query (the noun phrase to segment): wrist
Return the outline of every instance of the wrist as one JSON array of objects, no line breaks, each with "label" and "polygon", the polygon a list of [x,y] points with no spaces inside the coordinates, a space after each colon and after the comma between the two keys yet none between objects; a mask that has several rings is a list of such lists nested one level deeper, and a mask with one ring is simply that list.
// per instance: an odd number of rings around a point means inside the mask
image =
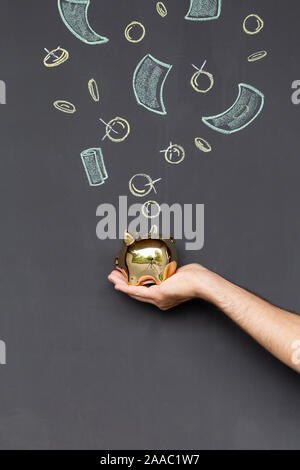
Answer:
[{"label": "wrist", "polygon": [[199,276],[197,284],[196,297],[203,299],[213,304],[219,308],[223,310],[224,306],[229,300],[230,296],[230,292],[231,286],[235,287],[228,281],[212,271],[206,270],[203,279],[203,275]]}]

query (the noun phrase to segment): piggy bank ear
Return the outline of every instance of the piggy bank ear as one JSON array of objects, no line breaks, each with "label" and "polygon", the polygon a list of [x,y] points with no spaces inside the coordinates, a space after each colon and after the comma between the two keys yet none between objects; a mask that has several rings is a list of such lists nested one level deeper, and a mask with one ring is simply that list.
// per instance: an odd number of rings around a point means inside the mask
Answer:
[{"label": "piggy bank ear", "polygon": [[135,242],[135,238],[127,231],[125,231],[124,234],[124,242],[126,246],[130,246],[131,245]]}]

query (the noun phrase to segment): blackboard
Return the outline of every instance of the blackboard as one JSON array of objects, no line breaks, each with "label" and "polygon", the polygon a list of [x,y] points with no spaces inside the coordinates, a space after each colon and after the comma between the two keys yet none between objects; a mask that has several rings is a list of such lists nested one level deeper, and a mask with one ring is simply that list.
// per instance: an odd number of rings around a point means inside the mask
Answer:
[{"label": "blackboard", "polygon": [[[66,27],[58,11],[57,1],[1,1],[0,79],[6,84],[6,104],[1,104],[0,212],[1,216],[1,289],[0,338],[6,343],[6,365],[0,365],[0,448],[91,449],[195,448],[200,449],[299,449],[300,394],[298,376],[273,358],[213,307],[197,300],[165,313],[115,292],[106,277],[113,267],[114,255],[120,248],[121,240],[99,240],[96,235],[96,208],[103,203],[118,205],[119,195],[127,195],[129,205],[139,201],[127,190],[130,177],[139,172],[163,179],[156,185],[158,202],[205,205],[205,242],[200,251],[185,251],[184,240],[177,241],[180,264],[198,262],[284,308],[300,313],[299,276],[300,236],[299,213],[299,107],[291,102],[292,82],[299,79],[299,1],[223,0],[219,19],[193,22],[185,18],[190,1],[163,0],[168,12],[164,17],[157,12],[155,0],[93,0],[87,13],[91,28],[110,41],[92,46],[79,39]],[[201,117],[221,113],[235,103],[239,83],[248,83],[264,95],[264,108],[253,122],[239,132],[225,135],[207,126]],[[138,62],[148,54],[172,66],[164,85],[163,98],[167,114],[154,113],[137,103],[132,86],[132,76]],[[89,186],[80,155],[84,149],[101,147],[108,176],[103,185]],[[104,127],[99,119],[110,120],[118,115],[130,121],[130,134],[123,142],[115,143],[108,138],[102,141]],[[191,75],[206,60],[205,70],[213,74],[214,86],[208,93],[197,93],[190,84]],[[159,151],[172,140],[185,148],[185,160],[179,165],[169,165]],[[60,46],[70,53],[68,60],[56,67],[46,67],[43,62],[46,53]],[[145,26],[145,38],[134,44],[125,38],[124,29],[134,20]],[[257,14],[265,23],[260,33],[250,35],[243,31],[243,20],[250,14]],[[55,100],[68,100],[77,107],[74,114],[63,113],[53,106]],[[205,153],[195,147],[195,136],[207,139],[213,151]],[[93,78],[99,86],[99,101],[92,100],[87,83]],[[251,63],[247,56],[263,49],[268,55]]]}]

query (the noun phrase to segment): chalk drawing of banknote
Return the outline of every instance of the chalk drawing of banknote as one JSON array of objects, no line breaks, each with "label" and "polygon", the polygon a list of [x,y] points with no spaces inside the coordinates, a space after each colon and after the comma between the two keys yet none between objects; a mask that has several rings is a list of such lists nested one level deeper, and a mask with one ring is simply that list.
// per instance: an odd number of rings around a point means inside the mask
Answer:
[{"label": "chalk drawing of banknote", "polygon": [[102,36],[96,33],[91,27],[88,20],[88,9],[90,4],[90,0],[58,0],[58,7],[60,15],[64,23],[69,30],[79,39],[85,43],[93,45],[100,44],[108,42],[108,38]]},{"label": "chalk drawing of banknote", "polygon": [[218,19],[220,16],[221,12],[222,0],[190,0],[190,6],[188,12],[185,17],[186,20],[199,21],[211,20]]},{"label": "chalk drawing of banknote", "polygon": [[101,148],[90,148],[81,152],[81,157],[82,161],[88,180],[90,186],[98,186],[104,183],[108,177],[104,162]]},{"label": "chalk drawing of banknote", "polygon": [[138,64],[135,69],[133,76],[133,88],[136,99],[138,103],[147,109],[155,113],[162,114],[162,115],[167,114],[163,99],[163,90],[165,81],[172,67],[173,66],[162,62],[148,53]]},{"label": "chalk drawing of banknote", "polygon": [[264,95],[257,89],[247,84],[240,83],[238,97],[232,106],[224,112],[217,115],[202,118],[202,121],[211,128],[223,134],[229,134],[240,131],[253,122],[262,111],[264,104]]}]

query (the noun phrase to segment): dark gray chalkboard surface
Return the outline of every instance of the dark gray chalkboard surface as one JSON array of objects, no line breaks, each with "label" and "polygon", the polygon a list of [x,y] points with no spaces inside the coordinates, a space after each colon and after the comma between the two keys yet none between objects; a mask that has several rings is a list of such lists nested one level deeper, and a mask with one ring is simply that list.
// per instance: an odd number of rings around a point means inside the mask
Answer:
[{"label": "dark gray chalkboard surface", "polygon": [[[201,251],[185,251],[184,240],[178,242],[180,263],[199,262],[282,307],[300,313],[299,265],[300,249],[299,192],[299,138],[300,106],[291,104],[291,82],[300,78],[299,27],[300,3],[296,0],[223,0],[220,18],[212,21],[186,21],[189,1],[164,0],[168,13],[163,19],[156,11],[156,0],[92,0],[87,14],[92,28],[110,41],[99,45],[86,44],[69,31],[60,18],[56,0],[2,0],[0,19],[0,79],[6,83],[6,104],[1,105],[0,176],[1,251],[0,339],[7,344],[7,365],[0,365],[0,448],[71,449],[164,448],[229,449],[253,448],[266,449],[300,448],[299,424],[300,416],[299,377],[264,351],[218,311],[204,302],[191,302],[165,313],[115,292],[106,279],[121,241],[96,238],[96,207],[102,203],[118,204],[118,195],[127,195],[129,204],[138,202],[127,189],[131,175],[141,172],[162,178],[157,195],[159,202],[205,204],[205,244]],[[251,84],[265,95],[264,110],[249,127],[226,136],[206,126],[200,118],[224,111],[235,101],[239,83]],[[137,104],[132,88],[132,74],[138,62],[148,53],[173,67],[165,83],[164,100],[168,115],[154,113]],[[79,156],[82,149],[102,146],[108,177],[104,185],[90,187]],[[104,128],[98,118],[109,120],[115,116],[127,117],[132,131],[124,142],[101,141]],[[196,93],[190,85],[193,63],[199,66],[207,59],[206,69],[214,75],[215,85],[208,94]],[[181,165],[168,165],[159,152],[171,139],[184,147],[187,155]],[[43,65],[44,48],[53,49],[60,45],[70,53],[69,59],[59,67],[47,68]],[[142,22],[147,32],[141,43],[131,43],[124,38],[124,28],[133,20]],[[242,24],[245,16],[256,12],[264,21],[264,28],[256,35],[244,34]],[[59,98],[74,102],[77,112],[71,115],[56,110],[51,103]],[[93,102],[86,86],[92,77],[99,83],[100,103]],[[211,153],[203,153],[194,146],[195,136],[205,137],[213,147]],[[264,49],[269,55],[255,63],[247,62],[248,55]]]}]

